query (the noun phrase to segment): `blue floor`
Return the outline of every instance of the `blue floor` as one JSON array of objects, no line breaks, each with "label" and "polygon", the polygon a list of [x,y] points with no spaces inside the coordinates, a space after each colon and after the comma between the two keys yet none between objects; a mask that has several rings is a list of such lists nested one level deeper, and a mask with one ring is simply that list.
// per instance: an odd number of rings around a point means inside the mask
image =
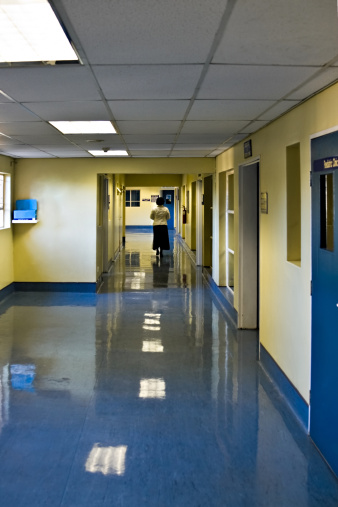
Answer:
[{"label": "blue floor", "polygon": [[194,268],[186,251],[176,241],[173,250],[160,259],[151,251],[151,233],[127,234],[126,245],[98,295],[59,293],[15,293],[0,304],[0,507],[70,506],[75,507],[115,506],[132,507],[338,507],[338,482],[257,362],[257,336],[255,332],[237,331],[225,317],[198,270]]}]

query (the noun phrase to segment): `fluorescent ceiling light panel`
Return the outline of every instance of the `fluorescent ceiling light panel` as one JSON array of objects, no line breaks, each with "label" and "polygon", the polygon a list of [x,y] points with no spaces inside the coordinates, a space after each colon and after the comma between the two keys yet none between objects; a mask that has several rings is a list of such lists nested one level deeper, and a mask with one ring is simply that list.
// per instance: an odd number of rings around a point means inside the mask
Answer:
[{"label": "fluorescent ceiling light panel", "polygon": [[0,0],[0,62],[25,62],[42,61],[46,62],[63,61],[65,60],[70,61],[79,60],[53,11],[47,0]]},{"label": "fluorescent ceiling light panel", "polygon": [[117,133],[110,121],[48,121],[52,125],[64,134],[101,134],[106,133],[113,134]]},{"label": "fluorescent ceiling light panel", "polygon": [[94,156],[97,157],[102,157],[109,156],[107,157],[120,156],[128,156],[128,155],[127,151],[123,150],[110,150],[106,151],[100,150],[89,150],[88,152]]}]

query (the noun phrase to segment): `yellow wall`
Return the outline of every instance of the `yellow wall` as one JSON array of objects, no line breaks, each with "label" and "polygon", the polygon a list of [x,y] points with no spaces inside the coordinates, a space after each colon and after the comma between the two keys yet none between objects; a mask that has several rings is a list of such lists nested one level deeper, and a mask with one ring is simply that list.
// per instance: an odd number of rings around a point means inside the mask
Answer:
[{"label": "yellow wall", "polygon": [[[9,285],[14,281],[13,249],[13,227],[5,229],[0,229],[0,290]],[[0,155],[0,172],[6,173],[11,175],[12,182],[11,183],[13,189],[14,171],[14,163],[12,159]]]},{"label": "yellow wall", "polygon": [[[310,135],[338,126],[338,85],[334,85],[277,120],[252,136],[253,158],[260,157],[260,192],[268,192],[269,212],[260,216],[260,341],[308,403],[309,400],[310,378],[311,323],[311,304],[310,291],[311,269],[311,194],[309,182],[310,162]],[[287,261],[286,192],[286,147],[300,142],[301,196],[301,267]],[[250,159],[245,160],[243,154],[243,142],[216,158],[216,168],[218,172],[235,168],[235,251],[235,306],[238,310],[238,251],[239,247],[238,232],[238,168],[240,164],[249,163]]]}]

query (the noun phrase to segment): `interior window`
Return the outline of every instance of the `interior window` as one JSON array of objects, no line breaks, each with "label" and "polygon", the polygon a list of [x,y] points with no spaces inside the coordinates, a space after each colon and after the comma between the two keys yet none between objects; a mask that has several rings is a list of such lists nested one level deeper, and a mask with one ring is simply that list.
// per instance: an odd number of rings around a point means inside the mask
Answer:
[{"label": "interior window", "polygon": [[333,179],[333,173],[320,175],[320,247],[330,251],[334,251],[334,202]]}]

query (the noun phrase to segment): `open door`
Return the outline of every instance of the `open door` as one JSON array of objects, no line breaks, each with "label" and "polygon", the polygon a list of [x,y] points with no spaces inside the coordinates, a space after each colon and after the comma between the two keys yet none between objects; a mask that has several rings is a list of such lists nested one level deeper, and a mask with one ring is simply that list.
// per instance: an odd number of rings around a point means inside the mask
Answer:
[{"label": "open door", "polygon": [[248,165],[244,165],[239,168],[239,277],[239,300],[238,327],[244,329],[256,329],[258,326],[258,286],[259,278],[258,274],[259,226],[259,216],[258,212],[259,208],[259,161]]},{"label": "open door", "polygon": [[338,131],[311,140],[312,176],[312,344],[310,418],[310,436],[334,472],[338,476],[338,405],[337,401],[338,383]]}]

